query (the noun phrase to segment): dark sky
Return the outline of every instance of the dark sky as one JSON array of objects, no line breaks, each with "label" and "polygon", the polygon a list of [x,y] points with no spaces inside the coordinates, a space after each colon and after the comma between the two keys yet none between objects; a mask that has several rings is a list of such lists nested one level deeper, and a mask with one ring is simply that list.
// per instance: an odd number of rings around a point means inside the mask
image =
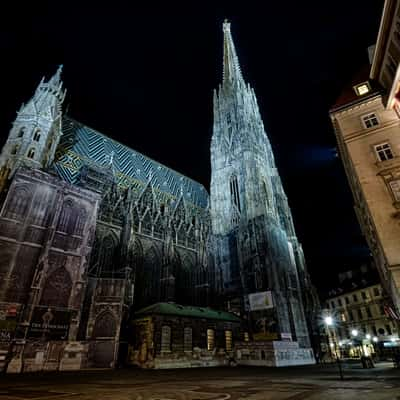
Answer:
[{"label": "dark sky", "polygon": [[339,158],[335,157],[335,140],[328,116],[329,107],[352,76],[367,60],[366,48],[376,40],[384,0],[346,0],[309,2],[287,1],[240,2],[242,6],[233,6],[234,2],[186,2],[186,6],[171,1],[140,6],[134,1],[115,1],[105,3],[84,1],[81,5],[68,1],[7,2],[16,4],[0,10],[1,93],[0,144],[5,141],[16,111],[31,96],[42,76],[54,73],[58,64],[64,64],[64,81],[68,91],[66,102],[72,117],[199,181],[209,188],[210,174],[209,147],[212,130],[212,90],[221,82],[222,66],[222,21],[227,17],[232,23],[232,32],[245,79],[255,88],[264,122],[289,200],[299,238],[303,244],[312,278],[319,288],[326,286],[335,272],[363,262],[369,258],[369,252],[361,235],[353,210],[351,194]]}]

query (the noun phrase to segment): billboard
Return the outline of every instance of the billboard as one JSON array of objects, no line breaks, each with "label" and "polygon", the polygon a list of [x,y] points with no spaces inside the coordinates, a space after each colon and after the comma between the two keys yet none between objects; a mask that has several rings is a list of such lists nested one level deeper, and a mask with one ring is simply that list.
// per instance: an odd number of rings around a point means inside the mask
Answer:
[{"label": "billboard", "polygon": [[263,292],[253,293],[248,295],[250,311],[256,311],[268,309],[273,308],[272,294],[271,291],[267,291]]},{"label": "billboard", "polygon": [[57,309],[41,306],[36,306],[34,309],[28,333],[28,338],[42,338],[48,340],[67,340],[69,330],[71,315],[71,311],[64,309]]}]

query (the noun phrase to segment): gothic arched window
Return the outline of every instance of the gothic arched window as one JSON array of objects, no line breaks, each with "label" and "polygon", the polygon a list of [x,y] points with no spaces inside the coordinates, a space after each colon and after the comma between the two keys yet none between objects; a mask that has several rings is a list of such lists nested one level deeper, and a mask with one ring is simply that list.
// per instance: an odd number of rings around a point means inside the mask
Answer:
[{"label": "gothic arched window", "polygon": [[239,190],[238,180],[236,175],[232,175],[230,179],[230,187],[231,201],[238,211],[241,212],[241,208]]},{"label": "gothic arched window", "polygon": [[18,151],[19,147],[19,145],[14,145],[11,151],[12,156],[13,155],[16,155]]},{"label": "gothic arched window", "polygon": [[10,193],[5,212],[5,217],[20,220],[24,220],[28,211],[30,202],[32,195],[30,191],[25,187],[17,187]]},{"label": "gothic arched window", "polygon": [[33,139],[34,141],[38,142],[40,139],[40,131],[41,133],[40,129],[37,129],[34,134]]},{"label": "gothic arched window", "polygon": [[30,148],[27,154],[27,157],[33,159],[35,155],[35,150],[34,148]]},{"label": "gothic arched window", "polygon": [[84,210],[86,209],[81,209],[78,214],[77,219],[75,233],[78,235],[82,236],[86,222],[87,216],[87,212]]},{"label": "gothic arched window", "polygon": [[111,312],[107,311],[97,317],[96,320],[92,335],[95,338],[114,338],[116,333],[116,321],[114,316]]},{"label": "gothic arched window", "polygon": [[25,128],[23,126],[18,132],[18,138],[22,138],[23,137],[25,132]]},{"label": "gothic arched window", "polygon": [[160,300],[161,295],[160,291],[161,271],[160,267],[161,263],[158,253],[154,247],[152,247],[145,253],[143,263],[142,271],[140,281],[140,285],[143,289],[142,290],[141,297],[142,305],[148,305],[156,302]]},{"label": "gothic arched window", "polygon": [[72,282],[69,272],[63,267],[58,268],[48,276],[45,286],[44,286],[40,303],[42,305],[60,307],[68,307],[68,305],[72,287]]},{"label": "gothic arched window", "polygon": [[74,203],[71,199],[67,199],[64,203],[62,209],[59,219],[57,227],[57,231],[59,231],[70,234],[73,234],[74,232],[77,219],[77,211]]},{"label": "gothic arched window", "polygon": [[113,261],[116,248],[117,244],[112,235],[107,235],[103,240],[101,244],[99,249],[98,268],[100,273],[108,273],[113,271]]}]

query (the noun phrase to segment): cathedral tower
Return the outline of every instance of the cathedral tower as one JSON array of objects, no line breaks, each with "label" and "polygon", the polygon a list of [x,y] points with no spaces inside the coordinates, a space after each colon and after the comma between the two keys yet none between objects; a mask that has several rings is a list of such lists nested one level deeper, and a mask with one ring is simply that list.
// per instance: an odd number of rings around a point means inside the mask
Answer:
[{"label": "cathedral tower", "polygon": [[267,336],[277,339],[290,335],[304,347],[310,346],[302,299],[302,291],[305,285],[304,261],[300,245],[297,240],[290,210],[275,163],[270,143],[264,129],[254,90],[244,82],[230,30],[230,23],[226,22],[223,25],[223,81],[214,95],[214,122],[211,146],[211,198],[212,228],[215,241],[215,261],[217,270],[221,277],[226,301],[244,315],[249,310],[248,295],[265,292],[272,293],[273,311],[268,310],[268,319],[265,315],[257,315],[262,319],[267,320],[271,328]]},{"label": "cathedral tower", "polygon": [[62,66],[60,66],[54,76],[47,82],[42,79],[37,88],[33,96],[27,104],[23,104],[17,114],[17,118],[14,122],[0,156],[0,192],[7,186],[7,182],[14,174],[18,167],[23,165],[35,168],[45,168],[49,166],[53,160],[58,143],[61,136],[61,130],[62,104],[65,97],[65,92],[62,87],[61,74]]}]

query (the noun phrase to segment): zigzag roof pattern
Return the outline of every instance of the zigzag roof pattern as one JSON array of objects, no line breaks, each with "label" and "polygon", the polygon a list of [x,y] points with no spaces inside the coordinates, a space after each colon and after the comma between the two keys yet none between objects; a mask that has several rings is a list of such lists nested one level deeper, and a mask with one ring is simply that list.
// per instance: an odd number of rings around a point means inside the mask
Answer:
[{"label": "zigzag roof pattern", "polygon": [[54,167],[59,176],[68,182],[78,184],[81,170],[84,165],[90,165],[102,168],[111,166],[118,185],[125,187],[133,186],[143,188],[150,181],[154,188],[168,195],[173,201],[179,198],[182,194],[186,201],[200,208],[207,208],[209,195],[203,185],[163,165],[83,124],[76,121],[69,117],[63,116],[63,134],[55,157]]}]

